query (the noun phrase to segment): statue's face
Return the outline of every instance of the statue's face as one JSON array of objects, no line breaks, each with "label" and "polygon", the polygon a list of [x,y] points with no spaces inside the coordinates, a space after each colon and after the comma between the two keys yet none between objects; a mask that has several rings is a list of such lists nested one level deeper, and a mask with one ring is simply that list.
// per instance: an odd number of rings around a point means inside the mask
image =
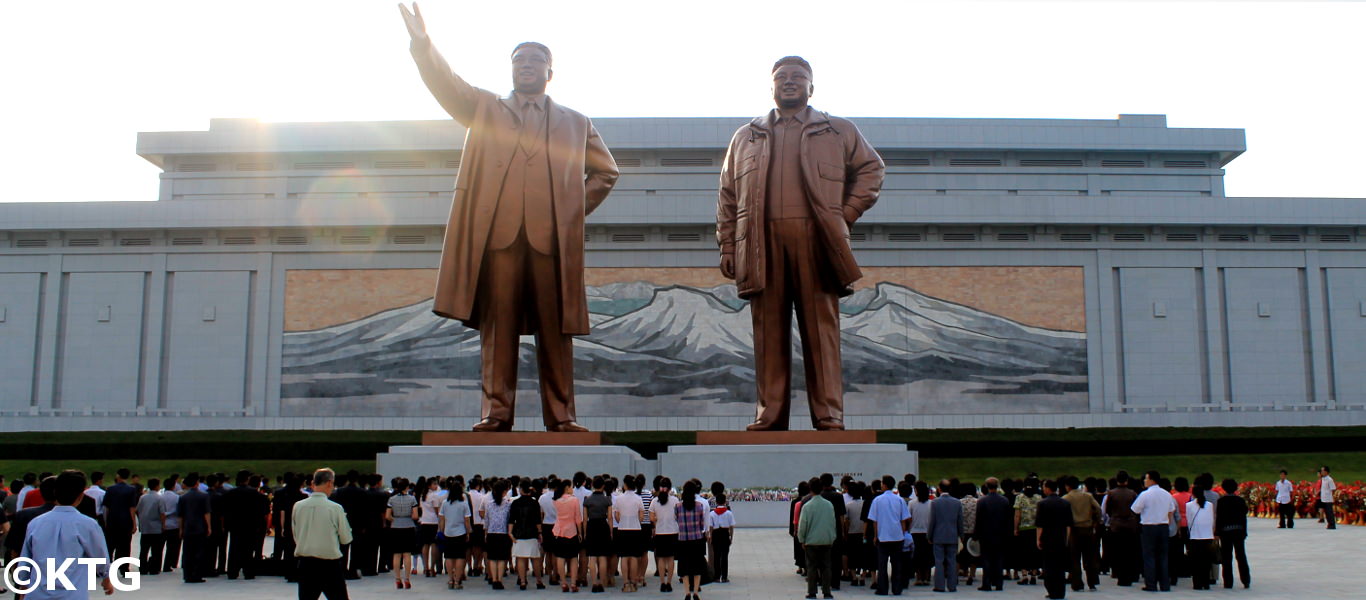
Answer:
[{"label": "statue's face", "polygon": [[814,85],[811,80],[811,73],[801,66],[795,65],[784,65],[774,72],[772,90],[775,103],[781,108],[800,108],[806,105],[814,91]]},{"label": "statue's face", "polygon": [[552,78],[553,74],[548,57],[542,50],[533,46],[524,46],[514,53],[511,60],[514,89],[519,92],[540,94],[545,92],[547,82]]}]

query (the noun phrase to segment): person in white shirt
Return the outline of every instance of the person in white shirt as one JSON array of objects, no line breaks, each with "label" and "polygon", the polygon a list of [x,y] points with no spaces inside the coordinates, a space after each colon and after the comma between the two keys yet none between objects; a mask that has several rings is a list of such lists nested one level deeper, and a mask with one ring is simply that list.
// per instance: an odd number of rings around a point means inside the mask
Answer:
[{"label": "person in white shirt", "polygon": [[168,573],[178,566],[181,546],[180,520],[177,513],[177,508],[180,495],[173,488],[183,488],[179,481],[178,475],[173,474],[169,480],[171,485],[164,485],[160,493],[161,499],[166,515],[163,532],[166,543],[164,560],[160,571]]},{"label": "person in white shirt", "polygon": [[1336,529],[1336,523],[1333,492],[1335,491],[1336,487],[1334,480],[1330,475],[1330,470],[1328,466],[1323,466],[1320,470],[1320,494],[1319,503],[1327,523],[1327,529]]},{"label": "person in white shirt", "polygon": [[434,577],[440,574],[441,553],[436,543],[439,521],[439,513],[447,492],[440,487],[440,478],[434,476],[427,481],[427,489],[419,503],[420,515],[418,523],[418,535],[425,577]]},{"label": "person in white shirt", "polygon": [[84,495],[89,497],[95,501],[95,512],[97,516],[97,520],[102,520],[103,512],[103,502],[105,491],[101,486],[103,479],[103,473],[99,472],[92,472],[91,479],[91,485],[85,490]]},{"label": "person in white shirt", "polygon": [[1288,472],[1283,469],[1280,473],[1280,478],[1275,484],[1276,495],[1275,500],[1277,504],[1279,520],[1278,528],[1293,528],[1295,512],[1293,501],[1293,483],[1288,480]]},{"label": "person in white shirt", "polygon": [[484,572],[484,548],[486,541],[485,523],[484,514],[488,496],[483,490],[483,480],[477,477],[471,481],[468,493],[472,514],[472,530],[469,535],[468,543],[469,561],[468,576],[473,577],[481,576]]},{"label": "person in white shirt", "polygon": [[729,583],[728,573],[730,548],[733,542],[733,534],[735,526],[735,517],[729,506],[726,495],[722,493],[715,496],[717,506],[707,512],[707,522],[708,528],[711,532],[713,567],[715,579],[721,583]]},{"label": "person in white shirt", "polygon": [[541,538],[544,551],[540,559],[541,564],[537,568],[537,572],[549,573],[550,585],[554,586],[559,584],[559,573],[554,564],[554,554],[550,546],[555,538],[553,531],[557,518],[557,513],[554,501],[554,488],[559,484],[557,479],[549,481],[541,479],[534,479],[533,487],[544,492],[537,498],[542,512]]},{"label": "person in white shirt", "polygon": [[644,566],[642,558],[645,553],[645,545],[641,525],[645,513],[641,497],[635,492],[643,482],[638,482],[634,475],[627,475],[624,479],[626,489],[612,499],[611,520],[615,525],[614,542],[616,553],[621,559],[620,570],[624,580],[622,592],[635,592],[644,582]]},{"label": "person in white shirt", "polygon": [[659,575],[661,584],[660,593],[671,593],[674,573],[679,530],[676,515],[677,499],[671,495],[672,483],[670,478],[661,478],[649,510],[650,518],[654,525],[652,542],[655,551],[656,571]]},{"label": "person in white shirt", "polygon": [[1214,504],[1208,501],[1202,489],[1197,485],[1191,499],[1186,505],[1186,511],[1189,534],[1189,546],[1187,554],[1189,558],[1194,590],[1209,590],[1211,582],[1211,568],[1214,563],[1214,525],[1215,509]]},{"label": "person in white shirt", "polygon": [[1176,510],[1175,501],[1169,493],[1158,485],[1161,476],[1156,470],[1145,472],[1144,484],[1148,488],[1137,497],[1130,509],[1139,516],[1145,591],[1170,591],[1169,564],[1169,531],[1172,515]]}]

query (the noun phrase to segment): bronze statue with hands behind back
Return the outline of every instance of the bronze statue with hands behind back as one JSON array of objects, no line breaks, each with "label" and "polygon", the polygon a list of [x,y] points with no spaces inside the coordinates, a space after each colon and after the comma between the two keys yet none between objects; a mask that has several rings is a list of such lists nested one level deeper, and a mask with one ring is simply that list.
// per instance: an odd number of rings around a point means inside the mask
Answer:
[{"label": "bronze statue with hands behind back", "polygon": [[814,110],[807,104],[814,91],[811,65],[801,57],[789,56],[775,62],[772,72],[775,109],[740,128],[733,136],[722,170],[717,213],[717,231],[722,275],[735,280],[739,296],[749,300],[753,324],[758,399],[755,420],[747,430],[788,430],[791,392],[791,332],[794,307],[800,333],[812,427],[818,430],[844,430],[842,366],[840,356],[839,297],[852,293],[851,285],[862,276],[849,243],[849,227],[877,201],[884,175],[884,162],[851,121]]},{"label": "bronze statue with hands behind back", "polygon": [[588,431],[575,420],[572,336],[589,334],[584,268],[584,219],[603,202],[620,175],[615,162],[589,119],[552,101],[544,92],[553,75],[550,49],[536,42],[519,43],[511,55],[513,92],[505,97],[471,86],[454,73],[431,43],[419,8],[398,5],[411,38],[411,54],[429,91],[453,118],[468,128],[442,251],[433,311],[479,331],[481,344],[482,417],[474,431],[510,431],[513,425],[520,335],[535,334],[544,425],[548,431],[575,432]]}]

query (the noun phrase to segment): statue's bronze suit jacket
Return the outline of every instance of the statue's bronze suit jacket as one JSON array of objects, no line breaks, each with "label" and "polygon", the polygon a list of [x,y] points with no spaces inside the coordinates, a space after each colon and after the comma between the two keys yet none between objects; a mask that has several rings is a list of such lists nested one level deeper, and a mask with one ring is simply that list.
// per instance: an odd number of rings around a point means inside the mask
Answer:
[{"label": "statue's bronze suit jacket", "polygon": [[[831,274],[840,287],[840,295],[852,293],[851,287],[862,275],[849,243],[849,225],[876,203],[884,175],[884,162],[851,121],[813,110],[816,117],[804,126],[800,143],[801,173],[821,239],[812,241],[823,246]],[[723,255],[732,254],[735,258],[735,279],[739,296],[747,298],[763,291],[766,270],[765,241],[765,198],[771,155],[771,129],[768,116],[760,116],[738,130],[732,138],[721,174],[717,218],[717,239]]]},{"label": "statue's bronze suit jacket", "polygon": [[[422,78],[444,109],[456,120],[468,128],[443,247],[433,310],[437,315],[462,321],[467,326],[478,329],[478,316],[474,308],[481,266],[505,175],[518,147],[517,115],[506,99],[468,84],[452,72],[447,63],[429,44],[413,43],[412,52]],[[572,335],[589,334],[589,326],[584,278],[584,218],[606,199],[619,175],[615,162],[588,117],[549,100],[547,152],[551,170],[553,215],[528,214],[525,218],[553,218],[557,241],[557,263],[563,319],[562,333]]]}]

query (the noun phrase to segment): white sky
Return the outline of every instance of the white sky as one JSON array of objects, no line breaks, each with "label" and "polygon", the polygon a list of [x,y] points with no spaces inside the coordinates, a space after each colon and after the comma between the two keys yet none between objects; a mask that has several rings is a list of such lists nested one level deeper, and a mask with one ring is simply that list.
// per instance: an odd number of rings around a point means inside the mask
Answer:
[{"label": "white sky", "polygon": [[[421,3],[431,35],[456,72],[478,86],[504,93],[510,86],[508,52],[520,40],[544,41],[556,55],[551,95],[591,117],[714,116],[752,117],[770,109],[768,68],[779,55],[801,54],[813,64],[817,89],[812,105],[842,116],[934,117],[1112,118],[1121,113],[1164,113],[1170,126],[1246,128],[1248,151],[1229,165],[1225,191],[1231,196],[1366,196],[1363,68],[1366,3],[1242,2],[932,2],[832,0],[790,3],[698,0],[635,1],[431,0]],[[422,84],[407,52],[406,32],[394,1],[105,1],[7,2],[0,9],[0,92],[2,201],[155,200],[158,170],[135,154],[135,133],[143,131],[207,130],[210,117],[253,117],[266,121],[433,120],[446,117]]]}]

